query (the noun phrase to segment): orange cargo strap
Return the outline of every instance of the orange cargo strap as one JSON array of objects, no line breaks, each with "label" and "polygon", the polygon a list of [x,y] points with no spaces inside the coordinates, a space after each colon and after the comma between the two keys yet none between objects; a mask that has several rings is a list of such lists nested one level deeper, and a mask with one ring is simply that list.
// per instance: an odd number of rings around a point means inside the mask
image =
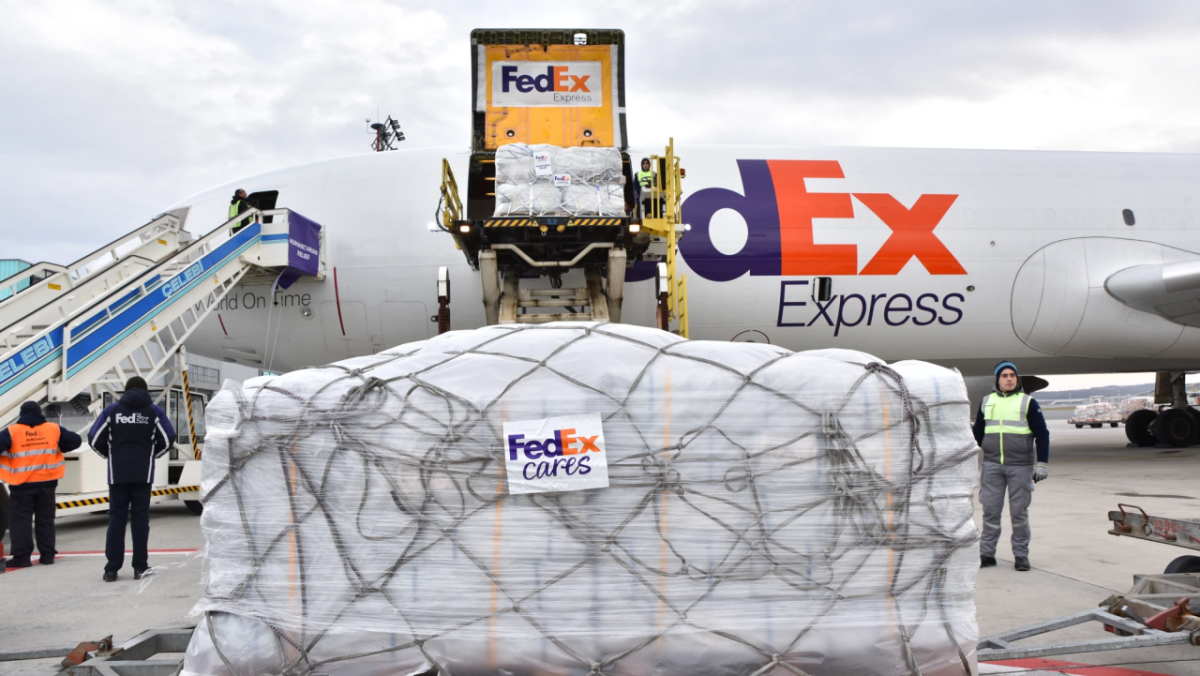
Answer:
[{"label": "orange cargo strap", "polygon": [[61,429],[57,424],[44,423],[33,427],[21,424],[14,424],[7,428],[12,440],[12,446],[7,452],[0,454],[0,480],[10,485],[19,485],[24,483],[57,480],[63,478],[65,471],[65,460],[58,447]]}]

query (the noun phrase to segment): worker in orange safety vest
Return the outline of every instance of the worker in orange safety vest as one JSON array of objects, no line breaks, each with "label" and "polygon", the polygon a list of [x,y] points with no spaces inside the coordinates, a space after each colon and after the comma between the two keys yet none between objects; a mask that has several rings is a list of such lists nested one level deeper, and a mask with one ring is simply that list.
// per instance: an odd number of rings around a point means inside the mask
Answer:
[{"label": "worker in orange safety vest", "polygon": [[56,554],[54,521],[56,508],[55,489],[66,471],[63,452],[75,450],[83,443],[79,435],[46,420],[37,402],[27,401],[21,405],[19,421],[0,431],[0,479],[10,487],[10,526],[12,557],[5,565],[6,569],[30,567],[34,547],[34,521],[36,516],[36,538],[41,565],[52,565]]}]

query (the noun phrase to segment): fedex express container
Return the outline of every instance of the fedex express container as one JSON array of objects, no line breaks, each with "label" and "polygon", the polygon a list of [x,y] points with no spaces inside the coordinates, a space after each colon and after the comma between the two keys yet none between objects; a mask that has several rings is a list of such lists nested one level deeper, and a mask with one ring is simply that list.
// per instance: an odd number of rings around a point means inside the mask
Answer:
[{"label": "fedex express container", "polygon": [[499,146],[512,143],[549,144],[563,147],[578,146],[615,147],[625,151],[627,146],[624,91],[624,33],[620,30],[557,30],[477,29],[471,33],[473,113],[473,149],[477,152],[495,151]]}]

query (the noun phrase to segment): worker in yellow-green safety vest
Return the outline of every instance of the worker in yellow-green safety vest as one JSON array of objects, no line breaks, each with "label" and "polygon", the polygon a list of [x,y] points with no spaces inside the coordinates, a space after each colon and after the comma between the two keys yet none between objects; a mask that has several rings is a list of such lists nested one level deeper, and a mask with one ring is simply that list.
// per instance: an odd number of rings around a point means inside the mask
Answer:
[{"label": "worker in yellow-green safety vest", "polygon": [[980,497],[983,509],[983,531],[980,543],[981,567],[996,566],[995,554],[1000,535],[1005,496],[1007,491],[1012,529],[1011,543],[1017,571],[1030,570],[1029,554],[1030,532],[1028,513],[1035,483],[1048,478],[1049,431],[1039,405],[1030,395],[1023,393],[1017,368],[1012,362],[1004,361],[996,366],[994,391],[983,398],[973,428],[975,438],[983,450],[983,463]]},{"label": "worker in yellow-green safety vest", "polygon": [[642,205],[644,218],[653,217],[651,202],[651,192],[655,185],[655,175],[651,168],[651,163],[649,158],[642,158],[641,163],[641,170],[635,174],[635,182],[640,195],[638,199]]},{"label": "worker in yellow-green safety vest", "polygon": [[[244,189],[237,189],[232,197],[228,213],[228,218],[232,219],[236,217],[240,214],[253,208],[253,204],[250,202]],[[231,229],[231,233],[235,233],[251,223],[253,219],[248,217],[235,224]]]}]

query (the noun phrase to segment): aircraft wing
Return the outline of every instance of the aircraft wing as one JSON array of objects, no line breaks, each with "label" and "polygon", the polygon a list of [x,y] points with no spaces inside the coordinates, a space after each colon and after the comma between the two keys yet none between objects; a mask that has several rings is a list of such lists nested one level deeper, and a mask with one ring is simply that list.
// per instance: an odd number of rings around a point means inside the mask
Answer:
[{"label": "aircraft wing", "polygon": [[1178,324],[1200,328],[1200,260],[1178,262],[1137,265],[1120,270],[1109,277],[1105,282],[1107,292],[1122,303],[1135,309],[1158,315]]}]

